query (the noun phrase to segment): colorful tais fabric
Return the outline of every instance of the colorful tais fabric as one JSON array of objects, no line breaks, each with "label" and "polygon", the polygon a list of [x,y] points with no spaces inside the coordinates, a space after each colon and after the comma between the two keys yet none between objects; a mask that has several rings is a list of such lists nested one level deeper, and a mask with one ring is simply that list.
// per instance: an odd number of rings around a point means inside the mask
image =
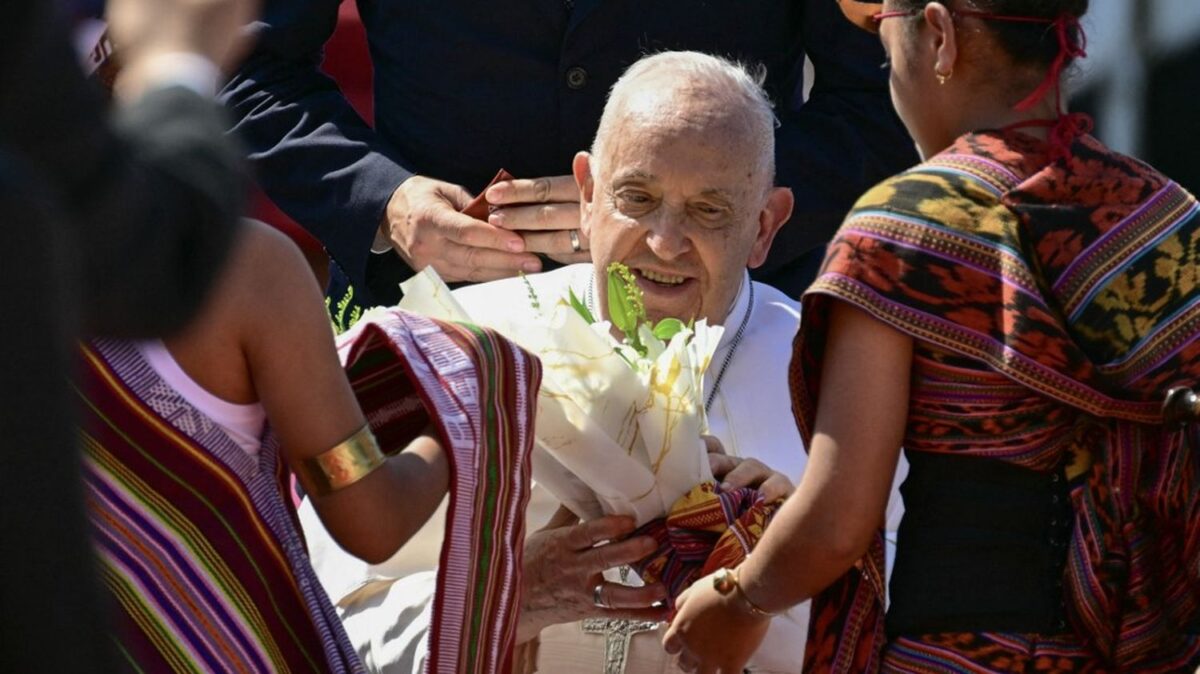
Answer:
[{"label": "colorful tais fabric", "polygon": [[76,387],[80,400],[86,498],[104,582],[112,597],[114,642],[132,670],[150,672],[364,672],[308,562],[289,499],[284,497],[287,474],[274,437],[268,437],[257,458],[252,458],[219,428],[162,381],[130,343],[104,340],[84,347]]},{"label": "colorful tais fabric", "polygon": [[1113,153],[1088,135],[1076,139],[1068,156],[1051,159],[1044,143],[1015,131],[965,135],[939,156],[872,189],[858,201],[830,248],[821,274],[804,298],[804,321],[797,337],[791,371],[794,411],[804,439],[811,440],[830,304],[836,298],[915,338],[906,449],[994,458],[1042,472],[1066,466],[1075,516],[1064,585],[1072,639],[1044,638],[1037,635],[939,635],[899,640],[883,651],[881,567],[877,550],[813,602],[813,627],[805,662],[807,671],[1012,671],[996,663],[1035,662],[1028,671],[1178,671],[1200,665],[1200,642],[1194,632],[1200,608],[1200,428],[1164,428],[1161,415],[1162,398],[1169,387],[1200,382],[1200,220],[1197,203],[1184,189],[1138,161]]},{"label": "colorful tais fabric", "polygon": [[[83,366],[76,386],[85,413],[82,425],[88,505],[106,584],[115,601],[114,640],[132,668],[148,672],[364,672],[310,564],[286,488],[288,477],[275,437],[268,430],[258,458],[249,457],[213,422],[196,411],[158,377],[128,342],[100,341],[82,348]],[[340,353],[368,420],[384,448],[400,448],[433,419],[452,458],[452,491],[442,569],[431,631],[429,672],[507,672],[514,639],[524,509],[528,496],[532,401],[541,375],[536,361],[494,334],[393,312],[377,315],[341,340]]]},{"label": "colorful tais fabric", "polygon": [[542,371],[538,360],[492,330],[446,323],[394,309],[371,311],[339,341],[339,352],[358,400],[382,447],[395,446],[426,426],[431,411],[451,460],[451,489],[432,613],[426,671],[432,674],[492,674],[511,671],[518,616],[526,507],[529,497],[535,404]]},{"label": "colorful tais fabric", "polygon": [[655,552],[633,567],[645,583],[661,582],[666,588],[671,602],[697,579],[723,568],[732,568],[745,559],[757,543],[778,507],[780,502],[766,503],[755,489],[745,488],[722,491],[712,482],[705,482],[696,486],[673,504],[666,517],[652,520],[632,534],[652,536],[658,542]]}]

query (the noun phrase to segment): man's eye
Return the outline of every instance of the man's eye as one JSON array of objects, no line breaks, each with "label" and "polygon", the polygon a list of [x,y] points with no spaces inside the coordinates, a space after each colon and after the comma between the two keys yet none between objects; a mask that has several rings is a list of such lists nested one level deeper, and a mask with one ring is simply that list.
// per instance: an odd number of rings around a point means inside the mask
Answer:
[{"label": "man's eye", "polygon": [[712,217],[721,215],[725,213],[726,209],[719,206],[708,204],[698,204],[693,207],[693,210],[701,215]]},{"label": "man's eye", "polygon": [[620,210],[628,214],[640,214],[646,212],[654,207],[655,201],[653,196],[644,192],[633,190],[624,190],[616,194],[615,204]]}]

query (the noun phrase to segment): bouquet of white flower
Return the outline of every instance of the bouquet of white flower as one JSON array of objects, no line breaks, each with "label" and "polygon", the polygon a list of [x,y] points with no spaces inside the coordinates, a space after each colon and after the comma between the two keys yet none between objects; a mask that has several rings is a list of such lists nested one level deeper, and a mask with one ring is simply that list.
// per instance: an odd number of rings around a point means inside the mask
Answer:
[{"label": "bouquet of white flower", "polygon": [[[652,325],[646,319],[640,289],[625,266],[617,264],[608,269],[608,313],[612,323],[598,320],[573,293],[546,308],[530,288],[530,300],[540,320],[515,325],[503,320],[488,325],[542,359],[543,371],[535,428],[537,444],[533,459],[534,479],[585,520],[604,514],[628,514],[640,525],[666,514],[674,502],[700,482],[713,479],[700,435],[707,430],[703,400],[703,377],[724,329],[700,321],[691,326],[671,317]],[[406,281],[400,308],[445,320],[474,322],[431,268]],[[610,329],[615,326],[625,339],[614,338]]]}]

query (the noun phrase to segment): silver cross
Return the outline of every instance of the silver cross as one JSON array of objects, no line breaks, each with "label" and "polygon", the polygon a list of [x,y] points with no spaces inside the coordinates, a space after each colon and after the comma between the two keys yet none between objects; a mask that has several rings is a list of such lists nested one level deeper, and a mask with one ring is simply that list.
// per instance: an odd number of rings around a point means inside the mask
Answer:
[{"label": "silver cross", "polygon": [[650,621],[639,621],[616,619],[590,618],[582,621],[583,632],[591,634],[603,634],[605,638],[605,657],[604,674],[625,674],[630,643],[634,634],[656,630],[661,623]]}]

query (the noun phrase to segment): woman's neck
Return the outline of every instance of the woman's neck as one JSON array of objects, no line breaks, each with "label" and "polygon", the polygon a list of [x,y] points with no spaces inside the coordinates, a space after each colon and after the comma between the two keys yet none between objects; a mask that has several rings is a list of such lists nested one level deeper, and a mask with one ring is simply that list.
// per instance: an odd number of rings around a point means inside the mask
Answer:
[{"label": "woman's neck", "polygon": [[[1059,116],[1054,97],[1048,96],[1027,110],[1019,111],[1009,104],[997,105],[993,102],[976,106],[963,106],[964,113],[960,118],[960,131],[958,135],[974,131],[989,129],[1000,129],[1036,120],[1056,120]],[[1045,127],[1030,126],[1023,128],[1024,132],[1042,139],[1046,139],[1048,132]]]}]

